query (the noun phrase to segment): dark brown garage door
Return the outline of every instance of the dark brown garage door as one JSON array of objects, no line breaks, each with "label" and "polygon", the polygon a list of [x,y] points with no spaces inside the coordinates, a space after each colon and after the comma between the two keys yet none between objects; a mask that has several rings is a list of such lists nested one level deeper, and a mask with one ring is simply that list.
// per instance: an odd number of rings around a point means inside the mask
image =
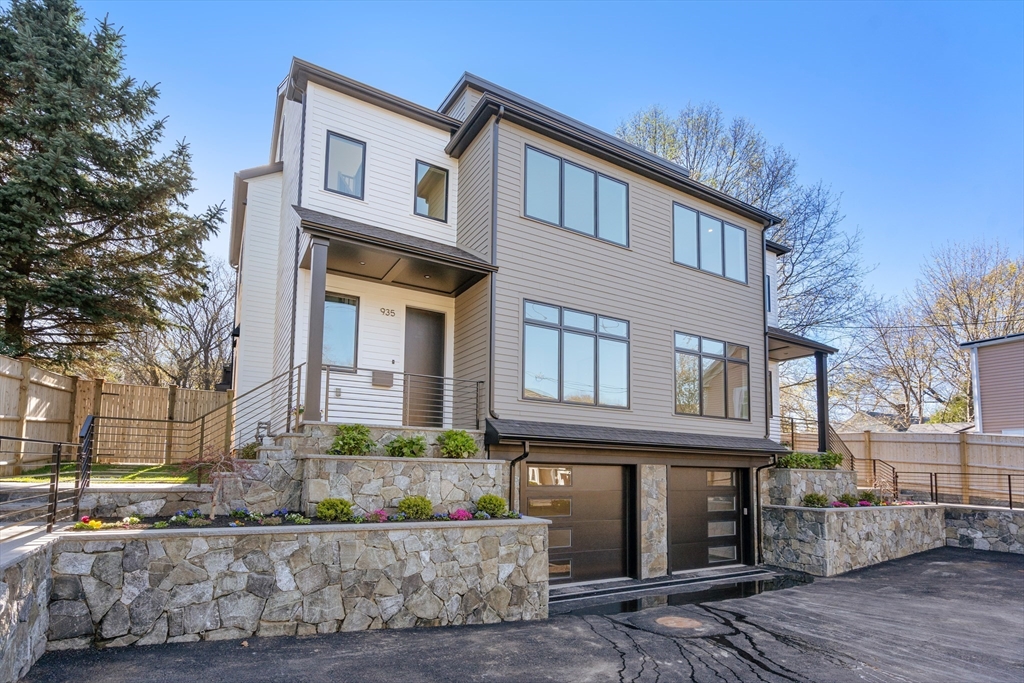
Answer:
[{"label": "dark brown garage door", "polygon": [[731,469],[713,469],[682,467],[669,467],[669,507],[670,559],[671,571],[694,569],[742,562],[741,524],[743,503],[741,492],[740,471]]},{"label": "dark brown garage door", "polygon": [[528,514],[553,520],[549,530],[549,569],[551,583],[576,582],[621,577],[627,575],[627,469],[621,466],[553,465],[527,463],[521,494]]}]

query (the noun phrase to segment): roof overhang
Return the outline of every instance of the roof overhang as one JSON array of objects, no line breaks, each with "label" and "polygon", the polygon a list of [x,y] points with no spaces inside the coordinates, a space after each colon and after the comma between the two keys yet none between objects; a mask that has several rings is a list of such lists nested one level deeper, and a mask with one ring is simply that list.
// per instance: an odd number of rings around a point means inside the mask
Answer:
[{"label": "roof overhang", "polygon": [[574,424],[549,423],[501,419],[486,419],[485,443],[489,445],[512,442],[531,442],[593,447],[607,449],[638,449],[694,453],[721,452],[725,453],[769,455],[789,452],[786,447],[765,438],[737,437],[692,433],[634,429]]},{"label": "roof overhang", "polygon": [[766,250],[780,256],[792,252],[792,248],[786,246],[771,240],[765,240],[765,246]]},{"label": "roof overhang", "polygon": [[774,327],[769,326],[766,335],[768,340],[769,360],[776,361],[784,361],[808,357],[820,352],[827,354],[837,353],[838,349],[803,336]]},{"label": "roof overhang", "polygon": [[[456,247],[296,206],[292,207],[300,217],[303,233],[328,239],[327,272],[455,297],[498,268],[474,254]],[[305,252],[299,264],[308,268],[309,257]]]},{"label": "roof overhang", "polygon": [[1016,333],[1008,335],[980,340],[966,342],[959,344],[960,348],[976,348],[986,346],[998,345],[1020,341],[1024,341],[1024,333]]},{"label": "roof overhang", "polygon": [[778,224],[782,219],[691,179],[685,169],[591,127],[517,96],[513,99],[487,90],[453,137],[445,152],[457,159],[493,117],[500,113],[504,119],[589,154],[759,223],[765,228]]},{"label": "roof overhang", "polygon": [[281,172],[283,168],[282,161],[271,164],[252,168],[237,172],[234,176],[232,199],[230,231],[229,264],[237,268],[240,260],[241,245],[243,233],[245,209],[247,198],[248,180],[258,177]]}]

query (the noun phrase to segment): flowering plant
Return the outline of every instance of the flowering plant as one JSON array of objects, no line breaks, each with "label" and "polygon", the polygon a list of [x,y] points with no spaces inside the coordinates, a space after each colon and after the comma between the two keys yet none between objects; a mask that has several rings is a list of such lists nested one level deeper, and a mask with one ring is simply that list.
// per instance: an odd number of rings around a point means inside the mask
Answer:
[{"label": "flowering plant", "polygon": [[840,501],[834,501],[831,503],[831,507],[836,508],[848,508],[851,506],[850,505],[844,502]]},{"label": "flowering plant", "polygon": [[388,521],[389,516],[385,509],[379,509],[375,511],[366,515],[365,519],[370,522],[379,523]]},{"label": "flowering plant", "polygon": [[861,500],[858,502],[858,506],[863,507],[872,506],[872,502],[865,500]]},{"label": "flowering plant", "polygon": [[453,521],[466,521],[472,519],[473,515],[466,510],[462,509],[457,509],[449,514],[449,518]]}]

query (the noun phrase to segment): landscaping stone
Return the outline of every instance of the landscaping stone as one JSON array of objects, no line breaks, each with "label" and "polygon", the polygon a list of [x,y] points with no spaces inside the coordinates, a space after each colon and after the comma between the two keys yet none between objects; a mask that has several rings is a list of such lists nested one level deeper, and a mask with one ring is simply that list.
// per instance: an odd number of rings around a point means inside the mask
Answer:
[{"label": "landscaping stone", "polygon": [[848,470],[820,470],[772,467],[763,477],[760,490],[761,500],[766,504],[781,506],[800,506],[805,495],[812,493],[825,495],[830,502],[845,494],[858,495],[856,472]]},{"label": "landscaping stone", "polygon": [[[372,629],[539,619],[547,616],[547,526],[539,519],[452,523],[429,522],[279,530],[257,529],[238,531],[223,529],[95,532],[96,536],[114,534],[124,550],[93,537],[89,553],[71,533],[58,540],[44,565],[88,574],[56,574],[48,616],[52,650],[93,645],[104,647],[239,638],[255,635],[296,635]],[[102,579],[115,580],[115,565],[122,579],[119,588]]]},{"label": "landscaping stone", "polygon": [[954,506],[946,505],[945,510],[945,544],[954,547],[967,548],[1024,554],[1024,511],[984,507]]},{"label": "landscaping stone", "polygon": [[640,465],[640,496],[641,578],[649,578],[667,575],[668,569],[668,522],[667,499],[667,467],[663,465]]}]

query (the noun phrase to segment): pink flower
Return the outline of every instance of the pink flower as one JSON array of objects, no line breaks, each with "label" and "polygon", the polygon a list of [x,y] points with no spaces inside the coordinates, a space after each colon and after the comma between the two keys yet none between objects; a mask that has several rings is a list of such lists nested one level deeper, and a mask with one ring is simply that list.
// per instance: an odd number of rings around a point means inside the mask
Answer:
[{"label": "pink flower", "polygon": [[873,504],[869,501],[865,500],[862,500],[858,502],[858,506],[870,506]]},{"label": "pink flower", "polygon": [[472,514],[463,509],[459,509],[452,512],[449,516],[451,520],[458,521],[466,521],[472,519]]},{"label": "pink flower", "polygon": [[88,516],[84,516],[81,518],[81,522],[83,523],[87,523],[90,521],[90,517]]},{"label": "pink flower", "polygon": [[831,503],[831,507],[836,508],[848,508],[849,506],[848,504],[840,501],[835,501]]}]

